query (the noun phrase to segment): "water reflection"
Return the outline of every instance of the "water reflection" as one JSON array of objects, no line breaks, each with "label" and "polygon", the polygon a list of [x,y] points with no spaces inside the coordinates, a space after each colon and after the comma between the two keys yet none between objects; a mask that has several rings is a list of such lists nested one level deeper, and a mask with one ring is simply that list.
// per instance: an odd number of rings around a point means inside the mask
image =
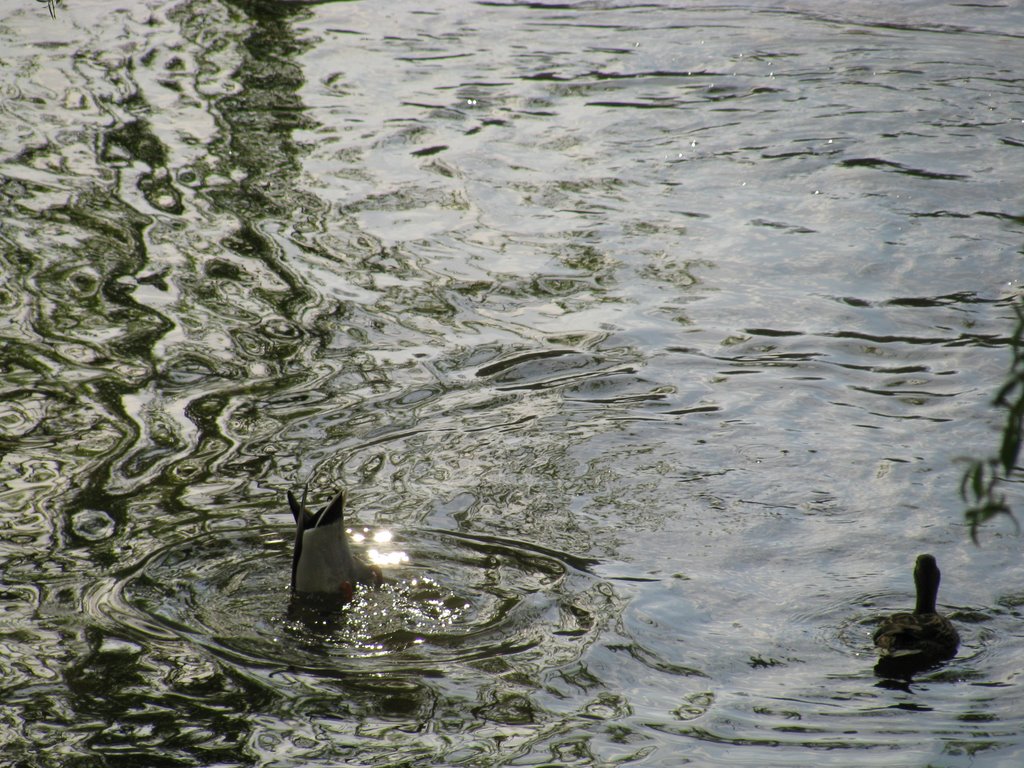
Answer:
[{"label": "water reflection", "polygon": [[[109,11],[62,6],[54,22],[30,2],[4,16],[0,184],[0,496],[3,503],[0,744],[15,763],[171,765],[281,763],[677,765],[682,760],[770,765],[1020,761],[1018,544],[997,535],[983,554],[965,547],[955,500],[956,456],[990,440],[989,384],[1000,376],[1022,233],[1017,200],[1021,71],[1004,49],[1023,21],[1013,8],[908,6],[880,21],[873,6],[790,8],[503,4],[419,6],[198,1]],[[352,487],[360,529],[388,572],[388,586],[325,618],[288,618],[289,539],[279,489],[304,484]],[[879,688],[871,674],[873,620],[897,596],[889,567],[925,544],[959,575],[952,616],[966,631],[960,656],[901,690]]]},{"label": "water reflection", "polygon": [[[158,636],[177,633],[213,652],[244,663],[314,670],[347,668],[351,674],[373,675],[384,671],[429,669],[430,665],[542,650],[547,658],[562,651],[547,647],[556,636],[589,637],[604,619],[585,607],[608,588],[579,570],[577,561],[562,562],[550,554],[507,542],[442,532],[420,532],[391,551],[382,588],[358,590],[351,606],[308,602],[288,611],[288,549],[279,536],[225,529],[168,547],[149,556],[141,568],[114,585],[103,583],[96,598],[124,632],[158,626]],[[366,666],[366,658],[377,658],[377,664]],[[290,616],[297,624],[283,623]]]}]

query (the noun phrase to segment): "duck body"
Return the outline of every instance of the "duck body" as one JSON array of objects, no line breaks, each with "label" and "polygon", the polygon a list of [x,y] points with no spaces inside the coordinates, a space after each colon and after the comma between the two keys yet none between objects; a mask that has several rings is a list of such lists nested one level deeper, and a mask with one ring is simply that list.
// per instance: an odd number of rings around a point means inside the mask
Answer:
[{"label": "duck body", "polygon": [[296,523],[296,535],[293,556],[291,587],[293,594],[339,597],[342,603],[351,601],[356,584],[379,586],[383,580],[380,568],[375,565],[368,565],[352,553],[344,526],[345,491],[336,494],[332,501],[317,513],[311,513],[306,507],[306,492],[300,503],[290,491],[287,495],[289,506]]},{"label": "duck body", "polygon": [[959,645],[959,635],[953,624],[936,610],[936,601],[941,575],[934,557],[928,554],[921,554],[917,559],[914,572],[917,600],[913,613],[896,613],[883,620],[873,635],[874,644],[880,651],[879,661],[875,668],[876,673],[886,676],[909,676],[956,656]]}]

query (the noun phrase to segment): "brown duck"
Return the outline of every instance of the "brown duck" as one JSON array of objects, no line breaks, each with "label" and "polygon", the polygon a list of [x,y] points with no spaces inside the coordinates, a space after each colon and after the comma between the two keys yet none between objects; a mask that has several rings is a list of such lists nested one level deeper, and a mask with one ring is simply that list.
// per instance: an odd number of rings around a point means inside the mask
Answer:
[{"label": "brown duck", "polygon": [[881,654],[874,671],[881,676],[908,677],[955,656],[959,645],[959,636],[951,622],[935,610],[941,574],[934,556],[922,553],[917,559],[914,571],[916,591],[916,605],[913,613],[897,613],[885,618],[874,634],[873,639]]}]

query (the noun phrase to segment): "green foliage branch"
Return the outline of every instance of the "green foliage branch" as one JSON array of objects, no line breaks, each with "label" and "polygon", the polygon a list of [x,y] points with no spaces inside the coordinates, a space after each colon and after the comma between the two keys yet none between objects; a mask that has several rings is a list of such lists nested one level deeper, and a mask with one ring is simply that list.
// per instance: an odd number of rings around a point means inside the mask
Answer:
[{"label": "green foliage branch", "polygon": [[963,475],[960,488],[961,497],[969,506],[965,513],[965,519],[969,526],[972,540],[977,544],[980,525],[999,515],[1007,515],[1013,522],[1019,533],[1020,526],[999,486],[1012,475],[1017,466],[1024,438],[1024,299],[1012,305],[1018,321],[1010,341],[1012,361],[1007,379],[994,398],[994,404],[1007,410],[1001,445],[997,456],[972,461]]},{"label": "green foliage branch", "polygon": [[36,0],[36,2],[42,4],[46,4],[48,8],[49,13],[52,19],[56,19],[56,7],[61,0]]}]

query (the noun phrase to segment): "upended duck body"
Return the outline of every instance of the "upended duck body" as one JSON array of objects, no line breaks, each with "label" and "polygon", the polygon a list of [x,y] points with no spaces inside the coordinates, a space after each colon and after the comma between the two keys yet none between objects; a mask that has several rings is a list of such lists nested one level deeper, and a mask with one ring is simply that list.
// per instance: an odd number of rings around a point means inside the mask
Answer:
[{"label": "upended duck body", "polygon": [[344,525],[345,491],[338,492],[330,503],[315,514],[307,511],[305,490],[300,504],[289,490],[287,496],[290,508],[296,523],[296,534],[293,558],[291,587],[293,594],[332,597],[344,602],[351,601],[356,584],[379,586],[383,580],[380,568],[375,565],[369,565],[351,553]]},{"label": "upended duck body", "polygon": [[880,658],[874,669],[877,674],[888,677],[908,677],[955,656],[959,645],[959,636],[953,624],[935,610],[941,575],[935,559],[931,554],[922,554],[917,559],[914,571],[916,591],[916,605],[913,613],[897,613],[885,618],[873,635],[874,644],[880,650]]}]

